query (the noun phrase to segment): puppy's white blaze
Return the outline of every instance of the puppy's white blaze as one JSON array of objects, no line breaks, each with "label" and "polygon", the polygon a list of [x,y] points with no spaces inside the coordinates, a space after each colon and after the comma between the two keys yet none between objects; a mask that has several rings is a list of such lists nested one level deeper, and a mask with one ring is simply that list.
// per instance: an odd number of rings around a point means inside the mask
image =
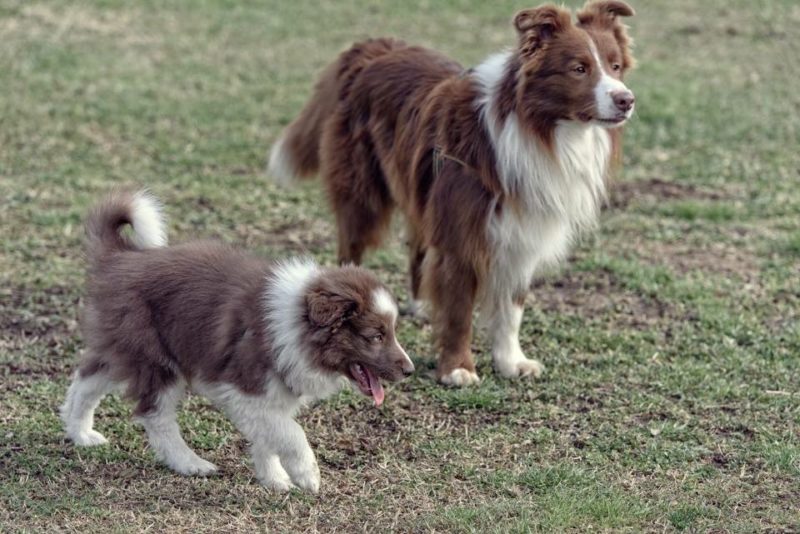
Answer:
[{"label": "puppy's white blaze", "polygon": [[[594,89],[595,102],[599,118],[606,119],[614,117],[618,115],[618,110],[613,100],[613,93],[620,91],[628,91],[627,86],[621,81],[610,76],[605,70],[597,48],[593,40],[589,38],[590,46],[597,68],[601,74],[600,79]],[[626,113],[626,117],[630,117],[633,111],[633,107]]]},{"label": "puppy's white blaze", "polygon": [[296,176],[296,170],[290,154],[285,146],[285,139],[281,136],[275,143],[271,149],[268,167],[268,173],[275,181],[281,185],[286,186],[290,185]]},{"label": "puppy's white blaze", "polygon": [[134,233],[133,240],[136,246],[140,248],[159,248],[167,245],[166,227],[162,207],[159,201],[145,189],[134,194],[131,206],[131,216]]},{"label": "puppy's white blaze", "polygon": [[398,308],[392,297],[385,288],[379,288],[373,291],[373,305],[377,313],[391,317],[392,325],[398,316]]},{"label": "puppy's white blaze", "polygon": [[305,334],[306,292],[309,285],[320,273],[320,269],[313,260],[306,258],[294,258],[277,264],[267,281],[263,298],[266,311],[265,321],[266,327],[271,334],[274,345],[276,369],[288,388],[294,393],[309,400],[321,399],[338,391],[347,381],[344,377],[323,371],[312,365],[303,338]]}]

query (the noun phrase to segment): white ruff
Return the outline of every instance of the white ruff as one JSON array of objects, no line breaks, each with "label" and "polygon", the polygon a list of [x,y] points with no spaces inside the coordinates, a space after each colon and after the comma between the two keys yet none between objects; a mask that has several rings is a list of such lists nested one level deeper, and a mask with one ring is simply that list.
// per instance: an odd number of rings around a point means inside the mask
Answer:
[{"label": "white ruff", "polygon": [[278,375],[294,394],[304,397],[302,401],[318,400],[334,394],[346,384],[347,380],[342,376],[321,370],[312,365],[304,342],[306,309],[305,293],[310,282],[321,273],[319,267],[310,259],[295,258],[278,264],[267,280],[264,296],[265,305],[267,310],[265,320],[273,341]]},{"label": "white ruff", "polygon": [[481,299],[485,314],[491,317],[496,309],[498,299],[507,299],[516,294],[525,291],[537,269],[563,259],[571,242],[579,230],[595,226],[600,202],[605,195],[604,178],[609,161],[611,146],[609,133],[598,126],[570,121],[563,121],[557,125],[554,136],[554,157],[530,134],[521,127],[516,114],[512,113],[502,122],[498,121],[495,108],[498,91],[511,54],[507,52],[490,57],[475,70],[476,78],[483,87],[483,96],[477,103],[494,148],[500,182],[505,192],[518,203],[520,210],[515,210],[509,201],[499,215],[492,210],[488,223],[489,238],[493,251],[489,279]]}]

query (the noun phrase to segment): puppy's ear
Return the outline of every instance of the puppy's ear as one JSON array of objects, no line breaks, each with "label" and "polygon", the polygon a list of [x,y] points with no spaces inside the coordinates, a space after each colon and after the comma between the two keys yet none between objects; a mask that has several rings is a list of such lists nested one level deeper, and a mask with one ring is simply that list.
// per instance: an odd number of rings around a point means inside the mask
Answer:
[{"label": "puppy's ear", "polygon": [[553,5],[547,5],[536,8],[523,10],[517,13],[513,19],[513,23],[519,35],[520,43],[520,53],[524,56],[531,56],[556,34],[563,31],[571,26],[571,17],[568,11]]},{"label": "puppy's ear", "polygon": [[309,292],[306,297],[307,311],[309,320],[315,327],[326,328],[338,328],[347,320],[358,314],[358,303],[353,299],[345,295],[338,294],[324,289],[317,289]]}]

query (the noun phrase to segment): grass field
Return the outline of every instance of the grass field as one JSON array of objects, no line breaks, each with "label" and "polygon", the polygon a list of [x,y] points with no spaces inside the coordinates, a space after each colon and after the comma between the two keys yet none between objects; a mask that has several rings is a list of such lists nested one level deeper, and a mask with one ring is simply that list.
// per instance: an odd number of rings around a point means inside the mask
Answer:
[{"label": "grass field", "polygon": [[[320,461],[324,485],[319,496],[269,494],[254,481],[243,439],[205,402],[191,397],[181,418],[186,439],[200,454],[221,467],[221,475],[207,479],[181,478],[156,463],[125,401],[111,397],[99,408],[96,425],[112,443],[92,450],[77,450],[63,437],[56,413],[82,342],[75,324],[82,288],[82,219],[88,205],[115,184],[147,185],[167,203],[172,241],[211,236],[275,257],[306,251],[325,264],[334,261],[335,233],[317,182],[294,190],[279,190],[264,177],[267,147],[305,102],[317,71],[350,42],[371,35],[390,34],[439,48],[469,65],[515,41],[509,21],[519,1],[443,0],[421,2],[176,0],[168,2],[107,0],[51,2],[0,0],[0,531],[53,530],[430,531],[800,531],[800,95],[796,68],[800,52],[800,4],[793,0],[631,0],[639,15],[630,21],[640,67],[627,80],[637,96],[637,115],[626,131],[625,171],[615,182],[598,231],[582,241],[564,267],[534,284],[523,325],[522,346],[548,366],[545,376],[536,382],[509,382],[492,375],[485,338],[473,344],[484,381],[480,387],[454,391],[434,384],[430,326],[403,319],[400,336],[419,368],[414,378],[389,389],[381,410],[349,390],[300,416]],[[385,248],[371,254],[367,263],[405,299],[405,260],[399,228]]]}]

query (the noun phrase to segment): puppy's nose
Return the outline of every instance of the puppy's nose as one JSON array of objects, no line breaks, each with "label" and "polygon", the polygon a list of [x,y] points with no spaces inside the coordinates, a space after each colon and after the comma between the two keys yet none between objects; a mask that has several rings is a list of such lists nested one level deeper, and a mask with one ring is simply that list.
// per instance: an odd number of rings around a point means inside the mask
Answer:
[{"label": "puppy's nose", "polygon": [[415,371],[415,367],[410,359],[407,354],[403,351],[402,355],[397,361],[398,366],[400,367],[404,376],[410,376]]},{"label": "puppy's nose", "polygon": [[611,95],[613,101],[615,105],[620,111],[627,112],[633,107],[635,100],[634,94],[629,90],[620,90],[618,91],[614,91]]}]

